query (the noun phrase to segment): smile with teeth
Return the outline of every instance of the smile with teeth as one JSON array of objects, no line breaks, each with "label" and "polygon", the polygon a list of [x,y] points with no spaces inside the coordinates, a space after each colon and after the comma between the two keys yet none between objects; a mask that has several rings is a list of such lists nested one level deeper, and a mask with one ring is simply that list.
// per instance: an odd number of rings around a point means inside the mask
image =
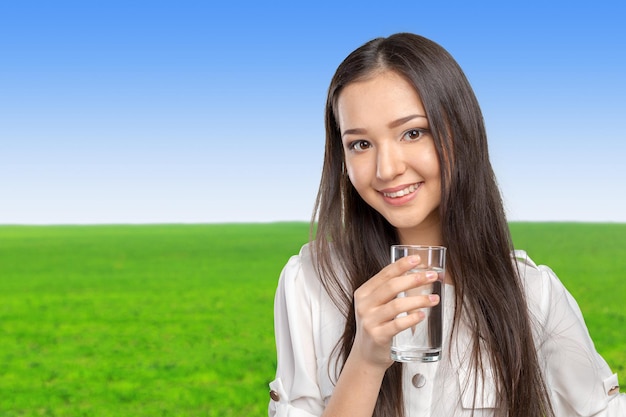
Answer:
[{"label": "smile with teeth", "polygon": [[392,198],[399,198],[414,192],[419,188],[419,184],[417,183],[409,186],[401,190],[394,192],[388,193],[384,192],[382,193],[385,197]]}]

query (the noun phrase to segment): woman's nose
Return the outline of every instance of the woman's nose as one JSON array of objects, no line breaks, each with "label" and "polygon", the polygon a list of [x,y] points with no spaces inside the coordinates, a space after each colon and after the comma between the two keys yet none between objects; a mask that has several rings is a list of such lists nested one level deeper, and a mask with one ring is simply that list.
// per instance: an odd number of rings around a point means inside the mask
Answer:
[{"label": "woman's nose", "polygon": [[401,174],[406,170],[406,165],[404,161],[402,151],[396,144],[392,143],[379,146],[377,154],[377,178],[383,181],[389,181]]}]

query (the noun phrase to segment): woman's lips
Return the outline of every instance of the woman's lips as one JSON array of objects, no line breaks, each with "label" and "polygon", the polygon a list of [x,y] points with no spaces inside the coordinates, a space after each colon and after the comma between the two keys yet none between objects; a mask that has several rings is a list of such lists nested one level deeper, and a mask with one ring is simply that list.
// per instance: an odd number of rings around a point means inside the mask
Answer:
[{"label": "woman's lips", "polygon": [[415,192],[419,186],[420,183],[416,183],[408,186],[405,186],[399,190],[395,191],[384,191],[386,190],[381,191],[384,196],[390,198],[395,198],[402,197],[411,193]]},{"label": "woman's lips", "polygon": [[383,197],[384,201],[389,204],[395,206],[399,206],[405,204],[413,199],[417,194],[417,192],[423,183],[422,182],[412,184],[383,190],[379,191]]}]

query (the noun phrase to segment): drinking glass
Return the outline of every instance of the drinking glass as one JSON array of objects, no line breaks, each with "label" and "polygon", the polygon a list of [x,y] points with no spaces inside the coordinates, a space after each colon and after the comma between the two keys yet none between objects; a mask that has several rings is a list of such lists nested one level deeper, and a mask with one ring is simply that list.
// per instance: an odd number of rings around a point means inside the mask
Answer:
[{"label": "drinking glass", "polygon": [[[438,274],[437,280],[431,283],[399,293],[396,297],[405,297],[435,294],[439,295],[440,299],[439,303],[433,307],[420,309],[425,313],[425,318],[417,324],[397,334],[393,339],[391,349],[391,359],[400,362],[412,362],[416,361],[427,362],[438,361],[441,357],[443,333],[443,291],[445,272],[445,262],[446,248],[441,246],[392,245],[391,250],[391,259],[392,263],[405,256],[418,255],[420,260],[418,264],[406,273],[413,273],[433,271]],[[402,312],[398,317],[406,316],[409,312]]]}]

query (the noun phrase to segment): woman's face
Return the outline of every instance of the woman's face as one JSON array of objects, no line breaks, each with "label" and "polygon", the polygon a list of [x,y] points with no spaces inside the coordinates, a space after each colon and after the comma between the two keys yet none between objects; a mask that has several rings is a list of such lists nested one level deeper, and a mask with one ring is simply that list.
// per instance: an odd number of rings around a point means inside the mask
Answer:
[{"label": "woman's face", "polygon": [[441,184],[439,160],[421,99],[411,84],[395,72],[385,71],[364,80],[348,84],[340,94],[337,103],[337,117],[341,133],[347,171],[351,182],[363,200],[382,215],[387,221],[397,229],[402,243],[441,244],[441,227],[438,210],[441,198]]}]

